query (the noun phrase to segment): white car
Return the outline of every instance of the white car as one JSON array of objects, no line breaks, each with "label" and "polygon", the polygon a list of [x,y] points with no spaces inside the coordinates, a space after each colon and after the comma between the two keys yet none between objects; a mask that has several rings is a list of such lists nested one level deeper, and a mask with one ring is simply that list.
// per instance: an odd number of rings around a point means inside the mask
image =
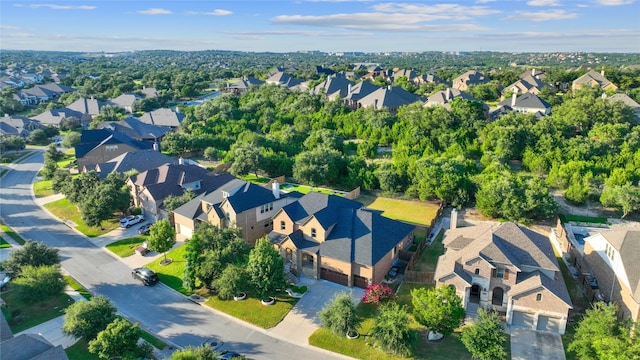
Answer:
[{"label": "white car", "polygon": [[120,227],[125,228],[129,228],[129,227],[142,222],[144,221],[144,217],[143,215],[139,215],[135,216],[134,215],[130,215],[120,220]]}]

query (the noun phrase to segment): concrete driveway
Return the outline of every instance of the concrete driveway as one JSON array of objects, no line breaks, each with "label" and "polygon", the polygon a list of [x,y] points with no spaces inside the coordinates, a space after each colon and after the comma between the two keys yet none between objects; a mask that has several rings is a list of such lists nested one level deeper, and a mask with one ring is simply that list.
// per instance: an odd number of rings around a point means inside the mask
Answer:
[{"label": "concrete driveway", "polygon": [[561,335],[548,332],[542,332],[531,330],[516,328],[511,328],[511,350],[512,360],[566,360]]},{"label": "concrete driveway", "polygon": [[309,278],[301,278],[297,284],[299,286],[306,285],[308,290],[287,315],[277,326],[267,331],[271,335],[283,339],[287,339],[292,342],[300,344],[308,344],[308,337],[320,327],[320,322],[317,314],[327,303],[331,301],[336,294],[343,291],[351,294],[355,304],[360,301],[364,293],[364,289],[356,288],[350,288],[323,280],[317,280]]}]

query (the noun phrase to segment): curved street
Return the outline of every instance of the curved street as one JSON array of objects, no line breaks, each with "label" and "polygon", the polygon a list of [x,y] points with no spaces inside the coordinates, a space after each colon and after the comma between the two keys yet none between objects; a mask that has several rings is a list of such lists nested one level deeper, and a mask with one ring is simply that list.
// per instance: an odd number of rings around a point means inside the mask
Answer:
[{"label": "curved street", "polygon": [[130,268],[107,250],[96,246],[85,237],[52,216],[35,203],[32,193],[32,182],[43,163],[43,151],[38,152],[20,163],[10,165],[14,169],[0,178],[0,216],[5,223],[27,240],[39,241],[59,249],[62,268],[76,279],[92,293],[107,296],[115,305],[121,314],[132,320],[140,323],[142,327],[156,334],[171,344],[182,347],[201,344],[204,340],[214,337],[223,341],[226,347],[253,359],[318,359],[345,358],[343,356],[309,346],[301,346],[268,335],[266,331],[213,312],[190,301],[184,296],[163,285],[144,288],[130,276]]}]

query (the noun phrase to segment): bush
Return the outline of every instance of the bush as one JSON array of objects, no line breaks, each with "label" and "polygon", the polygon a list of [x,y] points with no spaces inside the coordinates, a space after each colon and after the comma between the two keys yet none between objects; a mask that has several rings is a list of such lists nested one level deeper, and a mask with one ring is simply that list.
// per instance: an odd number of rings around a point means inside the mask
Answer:
[{"label": "bush", "polygon": [[293,285],[292,287],[291,285],[291,290],[296,293],[301,294],[305,294],[308,289],[306,285],[298,286]]},{"label": "bush", "polygon": [[367,303],[371,303],[377,305],[392,300],[396,298],[394,291],[388,286],[384,284],[370,284],[366,289],[363,297],[361,302]]},{"label": "bush", "polygon": [[57,265],[41,266],[36,267],[29,265],[22,267],[21,276],[14,281],[17,297],[26,304],[33,304],[37,302],[50,297],[61,292],[66,284],[62,280],[62,276]]},{"label": "bush", "polygon": [[349,332],[355,331],[359,323],[359,319],[356,313],[356,310],[350,295],[345,292],[337,293],[333,300],[318,313],[323,327],[328,329],[338,336],[344,336]]}]

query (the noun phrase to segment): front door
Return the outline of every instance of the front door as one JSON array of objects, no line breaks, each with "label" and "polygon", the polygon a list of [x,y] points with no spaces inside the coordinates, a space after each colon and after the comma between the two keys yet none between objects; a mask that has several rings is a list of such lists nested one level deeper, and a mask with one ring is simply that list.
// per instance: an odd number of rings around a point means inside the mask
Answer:
[{"label": "front door", "polygon": [[480,286],[476,284],[473,284],[471,288],[469,302],[473,303],[477,303],[476,304],[480,302]]}]

